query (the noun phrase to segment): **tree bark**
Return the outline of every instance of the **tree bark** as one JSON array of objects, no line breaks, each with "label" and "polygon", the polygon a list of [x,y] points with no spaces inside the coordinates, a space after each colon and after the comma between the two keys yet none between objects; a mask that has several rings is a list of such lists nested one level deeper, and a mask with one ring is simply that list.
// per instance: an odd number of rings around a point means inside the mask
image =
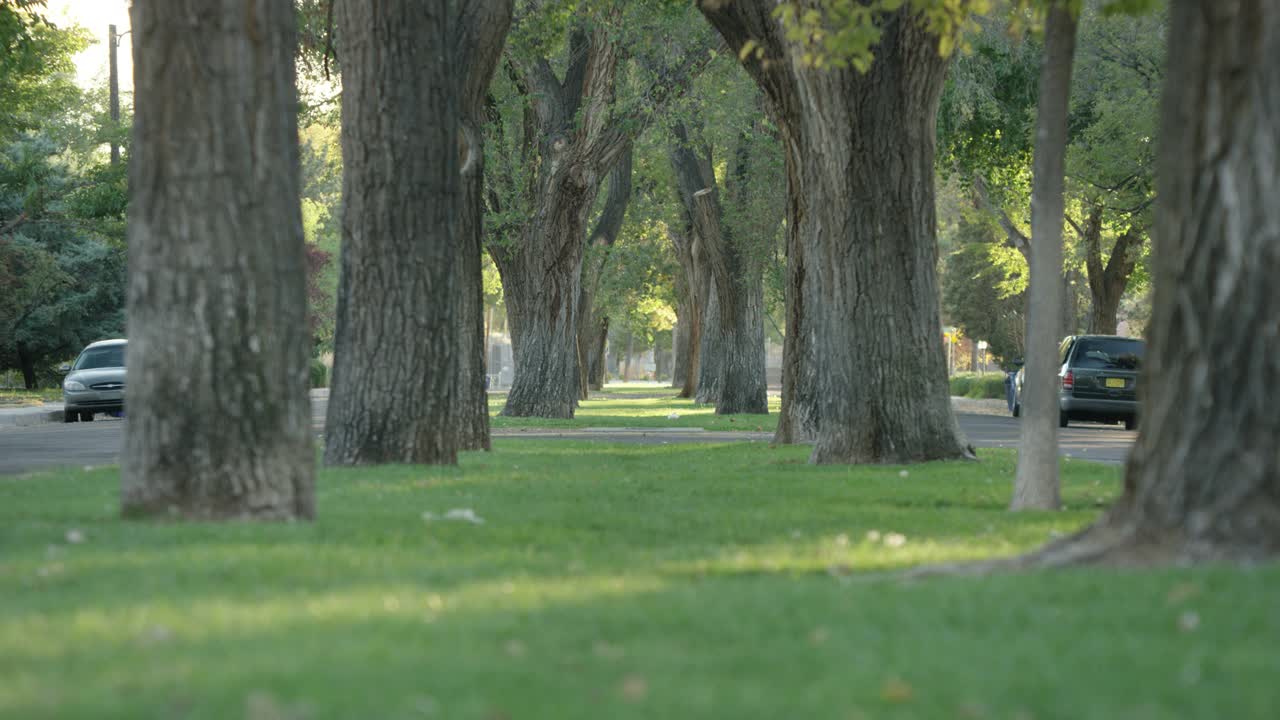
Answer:
[{"label": "tree bark", "polygon": [[[970,456],[951,409],[940,330],[933,172],[936,111],[947,61],[939,55],[937,40],[907,6],[882,16],[875,61],[865,75],[853,69],[814,69],[805,64],[801,49],[788,44],[769,0],[726,2],[703,0],[702,11],[736,51],[750,38],[762,52],[740,55],[768,98],[788,153],[788,226],[797,233],[798,252],[788,254],[790,281],[787,338],[793,357],[784,362],[784,403],[790,388],[789,412],[816,417],[805,405],[807,372],[816,380],[817,438],[811,463],[898,463]],[[796,436],[794,419],[783,415],[779,439]]]},{"label": "tree bark", "polygon": [[685,296],[686,292],[681,282],[676,289],[677,300],[676,313],[677,320],[673,332],[673,362],[671,384],[671,388],[683,388],[689,377],[690,365],[690,317],[691,309],[689,300]]},{"label": "tree bark", "polygon": [[1280,113],[1280,73],[1280,7],[1265,0],[1174,0],[1170,7],[1169,36],[1180,40],[1170,44],[1163,101],[1153,253],[1153,315],[1141,382],[1142,427],[1126,467],[1123,497],[1095,526],[1023,559],[1026,564],[1138,563],[1240,560],[1254,562],[1280,554],[1280,461],[1275,438],[1280,436],[1280,414],[1276,414],[1276,388],[1280,388],[1280,295],[1273,286],[1280,269],[1280,203]]},{"label": "tree bark", "polygon": [[306,315],[305,254],[299,198],[300,174],[297,144],[293,6],[286,0],[264,0],[249,7],[235,0],[135,0],[132,7],[136,99],[130,171],[127,422],[122,457],[122,508],[126,515],[156,515],[206,519],[308,519],[314,516],[314,453],[311,436],[308,368],[310,341]]},{"label": "tree bark", "polygon": [[1062,229],[1064,221],[1064,179],[1072,69],[1076,38],[1077,20],[1066,0],[1055,0],[1049,8],[1045,33],[1045,51],[1041,70],[1033,176],[1032,246],[1028,297],[1026,366],[1021,405],[1020,444],[1011,510],[1037,509],[1052,510],[1060,508],[1058,472],[1058,359],[1059,336],[1056,320],[1064,306]]},{"label": "tree bark", "polygon": [[463,186],[459,156],[460,87],[447,60],[454,41],[447,0],[388,0],[374,9],[357,0],[336,0],[343,63],[342,140],[344,163],[343,200],[343,239],[335,341],[335,360],[325,433],[325,463],[335,465],[394,463],[453,464],[458,447],[459,358],[462,353],[458,323],[461,259],[466,243],[460,239]]},{"label": "tree bark", "polygon": [[460,252],[458,312],[457,327],[459,335],[457,426],[459,450],[491,450],[486,374],[488,345],[483,286],[483,213],[485,182],[484,126],[486,122],[486,97],[511,22],[513,7],[512,0],[470,0],[459,5],[454,37],[458,43],[453,51],[454,66],[467,69],[462,88],[460,121],[465,147],[462,163],[462,190],[459,229]]}]

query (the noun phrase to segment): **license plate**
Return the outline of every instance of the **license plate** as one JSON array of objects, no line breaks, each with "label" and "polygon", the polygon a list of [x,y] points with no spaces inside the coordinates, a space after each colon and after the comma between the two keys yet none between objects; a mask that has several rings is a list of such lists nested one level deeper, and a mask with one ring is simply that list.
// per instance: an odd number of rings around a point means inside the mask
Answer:
[{"label": "license plate", "polygon": [[1125,378],[1106,378],[1105,385],[1108,388],[1124,388],[1126,383]]}]

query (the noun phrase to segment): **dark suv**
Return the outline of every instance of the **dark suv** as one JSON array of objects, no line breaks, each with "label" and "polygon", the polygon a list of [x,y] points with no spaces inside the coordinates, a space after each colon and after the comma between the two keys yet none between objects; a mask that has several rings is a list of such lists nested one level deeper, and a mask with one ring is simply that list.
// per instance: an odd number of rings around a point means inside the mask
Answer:
[{"label": "dark suv", "polygon": [[[1068,337],[1063,340],[1059,350],[1061,365],[1058,373],[1059,391],[1059,427],[1066,427],[1071,420],[1089,420],[1103,422],[1122,422],[1129,431],[1136,427],[1138,411],[1136,385],[1145,347],[1143,340],[1118,336],[1082,335]],[[1024,373],[1021,369],[1016,378],[1016,396],[1013,414],[1019,416]]]}]

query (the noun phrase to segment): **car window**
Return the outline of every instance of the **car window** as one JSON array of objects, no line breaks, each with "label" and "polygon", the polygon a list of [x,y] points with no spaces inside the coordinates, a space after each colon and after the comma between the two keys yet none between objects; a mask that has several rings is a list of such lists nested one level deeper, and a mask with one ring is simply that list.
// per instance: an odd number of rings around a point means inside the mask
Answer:
[{"label": "car window", "polygon": [[1131,370],[1139,369],[1144,352],[1144,342],[1137,340],[1102,338],[1080,339],[1075,355],[1074,365],[1081,368]]},{"label": "car window", "polygon": [[1059,350],[1060,364],[1065,364],[1067,361],[1072,347],[1073,339],[1071,338],[1067,338],[1062,343]]},{"label": "car window", "polygon": [[72,369],[77,370],[124,367],[125,346],[121,345],[111,346],[87,349],[80,355]]}]

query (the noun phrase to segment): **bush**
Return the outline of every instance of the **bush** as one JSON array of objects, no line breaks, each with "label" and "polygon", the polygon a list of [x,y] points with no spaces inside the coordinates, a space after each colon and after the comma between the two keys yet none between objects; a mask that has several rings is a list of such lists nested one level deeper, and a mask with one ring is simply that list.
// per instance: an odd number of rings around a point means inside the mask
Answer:
[{"label": "bush", "polygon": [[951,395],[976,399],[1004,399],[1006,395],[1004,380],[1004,373],[996,371],[980,375],[973,373],[960,373],[950,378],[950,389]]},{"label": "bush", "polygon": [[322,388],[327,386],[328,367],[318,358],[312,358],[310,368],[310,380],[312,388]]}]

